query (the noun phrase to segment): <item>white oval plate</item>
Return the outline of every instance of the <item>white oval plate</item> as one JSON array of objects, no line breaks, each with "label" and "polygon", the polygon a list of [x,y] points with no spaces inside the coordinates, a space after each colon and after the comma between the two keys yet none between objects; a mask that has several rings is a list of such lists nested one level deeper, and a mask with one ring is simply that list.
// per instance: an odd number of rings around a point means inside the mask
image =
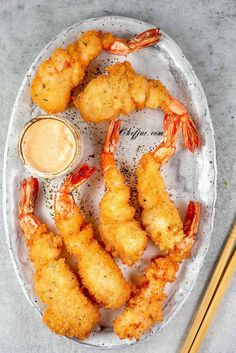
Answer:
[{"label": "white oval plate", "polygon": [[[192,252],[192,258],[184,262],[179,271],[177,281],[166,288],[167,298],[164,304],[164,320],[153,328],[151,332],[156,332],[166,324],[183,304],[187,298],[196,280],[209,244],[213,222],[216,193],[216,169],[214,135],[206,98],[202,88],[191,66],[173,40],[162,31],[161,41],[156,46],[132,54],[127,57],[114,56],[103,52],[91,65],[90,70],[95,73],[97,66],[101,70],[106,66],[117,61],[129,60],[137,72],[152,78],[159,78],[173,95],[185,105],[196,123],[201,137],[202,145],[201,150],[193,155],[179,145],[177,153],[163,170],[168,189],[183,215],[189,201],[193,199],[201,202],[202,206],[201,222],[197,239]],[[23,126],[28,120],[43,112],[31,101],[29,89],[30,82],[40,62],[49,57],[56,47],[65,46],[70,42],[76,39],[83,31],[94,29],[113,33],[121,37],[125,36],[130,37],[154,26],[147,23],[123,17],[108,17],[91,19],[75,25],[58,35],[46,46],[35,60],[25,76],[14,105],[10,121],[5,150],[3,185],[4,213],[4,220],[7,242],[18,279],[25,294],[33,306],[41,313],[43,307],[35,296],[33,288],[32,267],[27,257],[27,251],[17,218],[20,181],[29,174],[20,161],[17,154],[17,140]],[[135,167],[142,154],[160,142],[161,138],[163,114],[160,110],[147,110],[131,113],[129,118],[124,117],[122,137],[116,156],[118,164],[127,176],[127,182],[134,187]],[[99,168],[99,155],[104,134],[107,124],[89,124],[82,121],[78,111],[72,107],[62,114],[76,124],[80,130],[84,145],[82,160]],[[77,199],[89,219],[93,221],[97,230],[98,203],[104,192],[101,176],[99,170],[90,181],[80,189],[80,195]],[[102,309],[102,326],[97,328],[83,344],[93,346],[112,347],[135,343],[127,340],[121,340],[113,333],[111,325],[112,319],[117,313]],[[36,214],[54,230],[52,219],[52,199],[53,193],[61,182],[61,179],[41,181],[40,195],[37,202]],[[126,266],[121,266],[127,277],[142,269],[148,262],[150,258],[159,252],[150,244],[143,257],[133,270],[128,270]],[[135,204],[135,190],[132,198]]]}]

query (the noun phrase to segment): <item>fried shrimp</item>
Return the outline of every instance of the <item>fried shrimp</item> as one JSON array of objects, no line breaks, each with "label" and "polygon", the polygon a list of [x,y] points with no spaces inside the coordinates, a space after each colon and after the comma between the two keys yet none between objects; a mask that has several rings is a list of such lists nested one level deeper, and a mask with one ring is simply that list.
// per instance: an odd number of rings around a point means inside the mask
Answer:
[{"label": "fried shrimp", "polygon": [[196,235],[200,218],[200,205],[195,202],[190,202],[186,214],[184,225],[184,237],[181,243],[177,245],[165,256],[154,258],[149,266],[145,270],[140,288],[136,292],[134,296],[129,300],[127,308],[114,320],[114,332],[122,339],[126,338],[139,340],[140,336],[148,330],[157,322],[162,320],[162,303],[166,296],[164,290],[166,283],[175,281],[177,272],[180,264],[185,258],[189,257]]},{"label": "fried shrimp", "polygon": [[23,179],[21,190],[21,198],[19,208],[19,219],[20,225],[25,237],[30,253],[30,259],[33,263],[36,271],[34,278],[36,294],[46,306],[43,315],[43,319],[46,325],[53,331],[58,334],[85,339],[91,332],[96,324],[99,322],[100,316],[98,309],[83,293],[79,286],[76,276],[71,271],[63,258],[60,258],[62,250],[62,239],[49,232],[46,225],[42,225],[33,212],[38,189],[38,182],[36,178]]},{"label": "fried shrimp", "polygon": [[61,112],[65,110],[71,98],[71,90],[80,84],[85,74],[85,70],[91,61],[97,57],[102,50],[119,55],[125,55],[130,53],[155,44],[159,41],[160,35],[158,29],[151,29],[140,34],[128,41],[114,36],[110,33],[99,32],[94,30],[83,33],[78,40],[68,45],[66,49],[61,48],[57,48],[49,59],[41,63],[33,80],[32,80],[30,89],[32,100],[48,113],[54,113]]},{"label": "fried shrimp", "polygon": [[106,136],[105,141],[101,155],[101,167],[107,191],[99,205],[100,211],[99,224],[100,234],[107,250],[111,252],[115,256],[120,257],[124,263],[130,266],[139,259],[147,245],[147,239],[146,232],[143,231],[138,221],[134,219],[135,209],[129,205],[130,189],[125,183],[124,177],[115,164],[114,155],[117,145],[119,137],[119,130],[121,121],[113,122],[110,123]]},{"label": "fried shrimp", "polygon": [[86,221],[79,208],[75,203],[71,193],[90,177],[94,172],[96,168],[90,168],[84,164],[81,168],[67,178],[55,196],[55,223],[61,234],[68,252],[76,256],[78,264],[78,271],[83,284],[98,303],[107,308],[119,308],[130,298],[130,285],[123,276],[119,268],[110,255],[101,246],[94,238],[92,225]]},{"label": "fried shrimp", "polygon": [[175,122],[182,130],[182,133],[184,146],[193,152],[195,148],[200,147],[200,140],[195,126],[184,106],[173,97],[170,94],[160,81],[148,79],[143,76],[136,74],[130,63],[126,61],[122,63],[117,63],[107,68],[107,75],[101,75],[89,82],[83,91],[74,98],[74,104],[80,111],[82,118],[86,121],[99,122],[113,120],[120,114],[126,115],[137,109],[149,108],[154,109],[160,108],[169,115],[171,120]]},{"label": "fried shrimp", "polygon": [[148,235],[161,250],[167,252],[175,247],[178,243],[182,243],[184,238],[183,226],[181,218],[178,211],[166,190],[165,184],[160,171],[161,166],[165,163],[172,157],[176,150],[177,132],[177,128],[176,123],[172,121],[167,114],[164,119],[164,125],[163,142],[152,151],[142,156],[142,157],[137,168],[137,190],[139,203],[142,209],[141,214],[141,222]]}]

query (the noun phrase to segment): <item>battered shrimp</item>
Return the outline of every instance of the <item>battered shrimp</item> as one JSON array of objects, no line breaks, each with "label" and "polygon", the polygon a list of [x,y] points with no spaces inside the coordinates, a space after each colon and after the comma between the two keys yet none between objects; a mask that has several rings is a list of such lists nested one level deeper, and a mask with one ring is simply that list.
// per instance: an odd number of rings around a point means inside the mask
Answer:
[{"label": "battered shrimp", "polygon": [[106,136],[101,156],[101,166],[107,191],[100,203],[100,234],[107,250],[111,252],[115,256],[119,256],[125,264],[131,266],[134,262],[138,260],[146,247],[147,243],[146,231],[143,231],[138,221],[134,219],[135,209],[129,205],[130,192],[129,187],[125,185],[125,181],[122,174],[115,165],[114,154],[119,138],[119,129],[121,121],[113,122],[110,123]]},{"label": "battered shrimp", "polygon": [[182,133],[184,146],[193,152],[196,147],[200,147],[200,140],[197,131],[193,122],[189,116],[184,106],[173,97],[169,93],[160,81],[148,79],[135,73],[130,63],[126,62],[116,64],[107,68],[107,75],[101,75],[96,78],[91,80],[82,92],[78,96],[74,98],[74,104],[80,111],[82,118],[86,121],[100,122],[114,119],[120,114],[126,115],[137,109],[149,108],[154,109],[160,108],[171,117],[171,121],[175,121],[178,126],[182,128]]},{"label": "battered shrimp", "polygon": [[71,271],[63,258],[60,258],[62,250],[62,239],[49,232],[46,225],[42,225],[33,212],[38,189],[38,182],[36,178],[23,179],[21,190],[21,198],[19,208],[19,222],[26,239],[30,254],[30,259],[33,263],[36,271],[34,276],[36,293],[41,300],[46,306],[43,315],[43,319],[47,326],[53,331],[58,334],[84,339],[90,334],[94,327],[98,323],[100,316],[97,307],[91,303],[89,299],[85,297],[79,286],[76,277]]},{"label": "battered shrimp", "polygon": [[137,169],[137,184],[138,200],[142,209],[141,216],[141,222],[147,232],[148,235],[160,249],[167,252],[172,249],[178,244],[183,242],[184,236],[182,221],[178,211],[166,190],[165,184],[160,172],[161,166],[169,160],[176,150],[177,130],[176,124],[169,121],[170,118],[167,114],[164,119],[164,141],[153,151],[142,156]]},{"label": "battered shrimp", "polygon": [[162,303],[166,296],[164,292],[164,288],[167,282],[171,282],[175,281],[177,272],[180,264],[185,258],[189,257],[195,238],[197,231],[200,218],[200,204],[191,201],[188,207],[184,224],[184,240],[173,248],[166,257],[159,256],[152,260],[151,264],[145,270],[141,286],[137,291],[133,298],[131,298],[126,309],[114,320],[114,332],[122,339],[126,338],[139,340],[140,336],[148,330],[158,321],[162,321]]},{"label": "battered shrimp", "polygon": [[55,223],[62,236],[68,252],[76,256],[78,264],[78,271],[84,285],[97,302],[107,308],[119,308],[130,298],[130,286],[123,276],[119,268],[111,257],[100,245],[94,238],[92,225],[86,221],[78,206],[75,205],[73,197],[71,193],[94,173],[95,168],[90,168],[85,164],[77,171],[68,177],[62,185],[60,189],[56,194],[55,199]]},{"label": "battered shrimp", "polygon": [[78,40],[68,45],[66,49],[61,48],[57,48],[49,59],[41,63],[34,78],[31,83],[31,96],[34,102],[40,106],[44,110],[49,113],[57,113],[65,110],[71,98],[71,90],[81,82],[85,74],[85,70],[91,61],[97,57],[102,50],[108,51],[114,54],[125,55],[130,53],[155,44],[159,41],[160,34],[158,29],[151,29],[140,34],[128,41],[115,37],[110,33],[104,33],[93,30],[83,33]]}]

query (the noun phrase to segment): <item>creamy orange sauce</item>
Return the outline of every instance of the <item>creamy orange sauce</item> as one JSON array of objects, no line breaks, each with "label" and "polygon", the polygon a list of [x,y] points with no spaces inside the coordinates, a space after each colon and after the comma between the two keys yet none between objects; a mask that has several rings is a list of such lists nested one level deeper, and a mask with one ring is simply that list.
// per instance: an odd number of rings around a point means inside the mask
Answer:
[{"label": "creamy orange sauce", "polygon": [[76,143],[75,138],[72,132],[66,124],[59,120],[49,118],[45,118],[37,121],[28,127],[22,139],[21,150],[26,164],[39,171],[45,173],[59,173],[69,166],[73,160],[76,152]]}]

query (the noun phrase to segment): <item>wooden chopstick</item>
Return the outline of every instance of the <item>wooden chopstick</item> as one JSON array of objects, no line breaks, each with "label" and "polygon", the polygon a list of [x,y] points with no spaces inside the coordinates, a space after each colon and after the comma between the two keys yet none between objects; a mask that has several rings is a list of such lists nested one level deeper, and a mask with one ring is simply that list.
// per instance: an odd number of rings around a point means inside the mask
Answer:
[{"label": "wooden chopstick", "polygon": [[190,353],[190,349],[198,332],[205,315],[215,292],[220,281],[222,277],[226,267],[229,262],[235,247],[236,233],[236,223],[235,223],[227,241],[223,251],[210,282],[198,311],[182,348],[181,353]]},{"label": "wooden chopstick", "polygon": [[193,343],[189,351],[189,353],[197,353],[202,342],[208,329],[215,314],[223,296],[229,284],[231,278],[233,274],[236,267],[236,249],[223,276],[208,309],[197,334]]}]

